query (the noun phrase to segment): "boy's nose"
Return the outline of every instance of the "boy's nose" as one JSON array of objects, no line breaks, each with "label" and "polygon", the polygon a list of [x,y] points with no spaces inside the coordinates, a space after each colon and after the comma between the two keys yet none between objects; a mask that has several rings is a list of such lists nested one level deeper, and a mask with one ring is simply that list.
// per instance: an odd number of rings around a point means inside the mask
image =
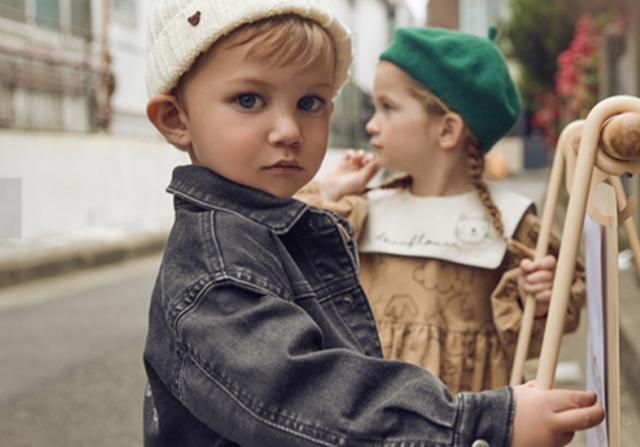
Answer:
[{"label": "boy's nose", "polygon": [[270,144],[275,145],[297,146],[302,143],[302,130],[294,115],[287,113],[280,113],[276,118],[272,129],[268,136]]}]

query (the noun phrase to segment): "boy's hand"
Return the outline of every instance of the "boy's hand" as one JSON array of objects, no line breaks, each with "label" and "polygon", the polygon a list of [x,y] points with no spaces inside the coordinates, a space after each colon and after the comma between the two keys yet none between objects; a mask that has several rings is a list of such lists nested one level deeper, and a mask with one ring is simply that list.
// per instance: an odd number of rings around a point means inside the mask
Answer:
[{"label": "boy's hand", "polygon": [[574,391],[557,389],[549,390],[537,388],[534,381],[514,387],[516,407],[512,438],[512,447],[566,446],[573,439],[575,430],[583,430],[599,424],[604,419],[604,412],[596,397],[595,393],[587,391]]},{"label": "boy's hand", "polygon": [[520,269],[518,279],[518,287],[520,296],[524,298],[531,295],[536,301],[535,317],[539,317],[545,315],[548,310],[552,292],[552,288],[556,264],[556,258],[550,254],[537,261],[533,261],[529,259],[523,259],[520,264]]},{"label": "boy's hand", "polygon": [[333,200],[338,200],[346,195],[362,193],[365,189],[369,181],[378,171],[380,167],[374,155],[361,150],[356,151],[351,149],[346,151],[334,168],[326,175],[318,181],[321,193],[326,198]]}]

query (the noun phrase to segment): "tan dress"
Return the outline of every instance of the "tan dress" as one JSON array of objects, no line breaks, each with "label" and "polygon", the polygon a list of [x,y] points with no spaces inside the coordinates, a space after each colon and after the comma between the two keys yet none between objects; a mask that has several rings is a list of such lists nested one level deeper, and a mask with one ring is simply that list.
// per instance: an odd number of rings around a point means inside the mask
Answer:
[{"label": "tan dress", "polygon": [[[495,269],[481,268],[435,259],[376,253],[360,253],[360,269],[361,281],[373,308],[385,357],[409,362],[426,368],[440,377],[453,393],[460,391],[479,391],[506,385],[508,382],[522,315],[522,301],[518,295],[517,278],[519,262],[525,257],[531,258],[539,228],[538,219],[530,209],[520,221],[499,267]],[[358,238],[366,222],[368,204],[366,196],[347,196],[337,202],[327,201],[320,197],[316,184],[312,182],[295,197],[307,203],[333,211],[350,220]],[[580,310],[585,298],[584,271],[580,265],[576,270],[565,328],[567,332],[575,331],[579,323]],[[538,356],[546,319],[542,317],[535,320],[531,341],[529,357]],[[557,255],[559,244],[557,238],[552,237],[550,252]]]}]

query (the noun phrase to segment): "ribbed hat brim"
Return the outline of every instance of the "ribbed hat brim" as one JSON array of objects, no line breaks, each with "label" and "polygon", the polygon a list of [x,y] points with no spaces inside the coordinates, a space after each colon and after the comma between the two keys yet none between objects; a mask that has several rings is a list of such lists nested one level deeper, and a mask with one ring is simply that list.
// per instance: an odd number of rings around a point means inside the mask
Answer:
[{"label": "ribbed hat brim", "polygon": [[[294,14],[314,20],[327,30],[335,45],[336,55],[335,85],[339,87],[347,80],[353,53],[350,31],[338,20],[312,0],[156,0],[153,5],[149,31],[149,55],[146,80],[149,96],[170,92],[180,78],[192,65],[198,56],[205,51],[216,41],[242,25],[270,17],[286,14]],[[188,19],[199,13],[198,22],[195,26]]]}]

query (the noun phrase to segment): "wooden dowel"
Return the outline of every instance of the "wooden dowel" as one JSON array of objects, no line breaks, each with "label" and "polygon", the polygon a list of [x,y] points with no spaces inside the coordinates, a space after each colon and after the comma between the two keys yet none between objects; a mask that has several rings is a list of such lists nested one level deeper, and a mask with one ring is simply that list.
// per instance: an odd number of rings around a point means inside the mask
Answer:
[{"label": "wooden dowel", "polygon": [[[555,152],[548,186],[541,219],[540,229],[536,245],[534,260],[541,260],[547,253],[554,213],[557,203],[562,177],[565,167],[566,146],[572,142],[574,134],[579,133],[584,121],[580,120],[571,123],[564,128],[560,135]],[[536,301],[532,296],[526,296],[523,312],[510,379],[510,385],[514,386],[521,383],[524,373],[524,367],[529,349],[535,314]]]},{"label": "wooden dowel", "polygon": [[[627,240],[635,262],[637,272],[640,274],[640,243],[634,221],[632,217],[630,217],[623,222],[624,229],[627,236]],[[615,190],[618,208],[620,210],[624,209],[627,205],[627,199],[620,177],[611,176],[610,181]]]},{"label": "wooden dowel", "polygon": [[[582,134],[573,181],[571,189],[558,261],[553,284],[552,295],[543,341],[537,377],[538,387],[547,388],[553,387],[561,339],[564,332],[565,317],[568,307],[570,291],[578,248],[581,236],[587,200],[601,134],[604,122],[615,115],[632,110],[640,114],[640,99],[629,96],[617,96],[603,100],[592,109],[587,117]],[[618,131],[609,131],[616,135]],[[611,139],[607,144],[611,145]]]}]

